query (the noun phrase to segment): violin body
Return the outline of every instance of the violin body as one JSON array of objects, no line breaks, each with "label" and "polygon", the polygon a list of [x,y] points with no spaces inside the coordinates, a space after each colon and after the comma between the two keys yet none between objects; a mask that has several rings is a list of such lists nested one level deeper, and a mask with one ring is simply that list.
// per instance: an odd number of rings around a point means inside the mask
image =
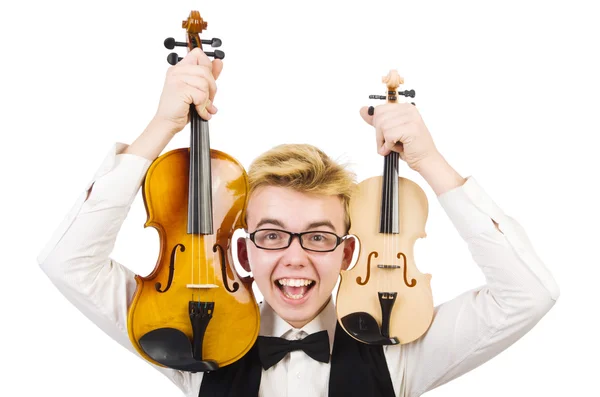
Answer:
[{"label": "violin body", "polygon": [[[399,227],[404,231],[390,239],[389,235],[378,233],[380,210],[380,197],[372,192],[382,192],[382,177],[371,177],[359,183],[357,189],[350,202],[350,216],[353,224],[348,234],[356,235],[359,241],[359,251],[356,265],[350,270],[342,271],[336,304],[339,319],[356,312],[370,313],[380,327],[383,322],[383,313],[378,296],[378,292],[390,292],[398,294],[389,321],[389,336],[397,338],[400,344],[411,342],[421,336],[430,326],[433,315],[433,299],[430,283],[431,275],[419,272],[415,264],[413,250],[416,239],[426,237],[425,226],[428,215],[428,201],[424,192],[414,181],[398,176]],[[381,264],[398,264],[402,268],[394,269],[377,267]],[[347,333],[359,340],[350,330],[345,328],[342,320],[340,323]],[[406,286],[412,284],[412,280],[416,281],[418,288]]]},{"label": "violin body", "polygon": [[[424,334],[432,322],[434,309],[432,292],[430,283],[431,275],[422,273],[417,269],[414,259],[414,245],[417,239],[426,237],[425,226],[428,215],[428,202],[425,193],[416,183],[398,175],[399,152],[393,150],[384,157],[383,176],[371,177],[359,183],[350,200],[349,213],[351,221],[350,235],[354,235],[359,241],[358,261],[353,268],[341,272],[341,280],[336,298],[337,317],[343,329],[353,338],[363,343],[377,345],[394,345],[412,342]],[[395,91],[404,81],[394,69],[381,80],[387,85],[386,95],[370,95],[375,99],[387,99],[389,103],[396,103],[397,95],[414,96],[414,91]],[[374,115],[372,106],[368,113]]]},{"label": "violin body", "polygon": [[[257,337],[260,323],[258,308],[251,288],[252,278],[241,278],[232,265],[231,240],[234,230],[244,226],[245,212],[248,188],[246,171],[238,162],[225,153],[215,150],[210,150],[212,174],[213,212],[216,235],[196,235],[186,233],[189,181],[189,148],[172,150],[156,159],[149,169],[143,187],[143,196],[148,217],[145,227],[151,226],[157,229],[160,237],[160,256],[153,272],[145,278],[136,274],[137,289],[129,311],[128,324],[130,339],[137,341],[144,335],[156,329],[170,327],[180,329],[191,341],[193,337],[188,305],[191,295],[187,285],[191,283],[206,284],[208,280],[217,287],[196,290],[193,298],[203,302],[215,302],[214,314],[204,334],[203,353],[220,367],[230,364],[243,356],[252,346]],[[221,250],[225,259],[226,280],[220,270]],[[134,346],[146,359],[159,365],[145,353],[138,342]],[[230,286],[239,285],[237,291],[232,293],[227,290],[224,281]],[[157,292],[156,283],[160,283],[162,291],[168,287],[166,292]],[[195,280],[191,279],[192,272],[200,274]],[[220,247],[214,252],[215,245]]]}]

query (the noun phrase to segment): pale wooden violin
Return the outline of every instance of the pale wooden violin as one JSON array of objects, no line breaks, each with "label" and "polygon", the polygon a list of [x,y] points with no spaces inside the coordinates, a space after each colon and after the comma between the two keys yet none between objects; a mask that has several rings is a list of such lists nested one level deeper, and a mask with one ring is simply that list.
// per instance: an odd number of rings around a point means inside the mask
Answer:
[{"label": "pale wooden violin", "polygon": [[[358,259],[354,267],[341,273],[341,280],[336,299],[337,315],[342,328],[355,339],[368,344],[391,345],[408,343],[417,339],[427,331],[433,319],[433,299],[430,283],[431,275],[420,273],[415,264],[413,250],[416,239],[426,237],[425,226],[428,214],[428,202],[424,191],[414,182],[399,175],[399,153],[393,151],[384,157],[383,176],[372,177],[360,182],[350,201],[351,234],[357,237],[360,244]],[[387,99],[387,103],[396,103],[399,95],[414,97],[414,91],[395,91],[404,81],[396,71],[392,70],[383,80],[387,87],[386,95],[370,95],[371,99]]]}]

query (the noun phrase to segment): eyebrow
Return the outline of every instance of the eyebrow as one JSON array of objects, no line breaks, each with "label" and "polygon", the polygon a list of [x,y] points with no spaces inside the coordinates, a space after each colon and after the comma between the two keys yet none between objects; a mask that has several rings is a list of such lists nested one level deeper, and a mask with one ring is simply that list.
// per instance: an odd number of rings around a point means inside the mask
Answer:
[{"label": "eyebrow", "polygon": [[[324,221],[319,221],[313,222],[307,225],[306,230],[314,229],[318,227],[323,226],[327,227],[336,232],[336,230],[332,222],[327,220],[322,220]],[[267,224],[271,224],[285,229],[284,223],[276,219],[270,218],[266,218],[261,220],[260,220],[256,226],[257,230],[261,226]]]},{"label": "eyebrow", "polygon": [[256,226],[257,230],[260,226],[267,224],[272,224],[280,227],[282,228],[286,227],[283,224],[283,223],[276,219],[269,218],[265,218],[265,219],[260,220]]},{"label": "eyebrow", "polygon": [[321,226],[325,226],[333,230],[334,231],[336,231],[334,226],[333,225],[330,221],[326,220],[327,221],[320,221],[314,222],[309,224],[307,228],[308,230],[313,229],[314,229]]}]

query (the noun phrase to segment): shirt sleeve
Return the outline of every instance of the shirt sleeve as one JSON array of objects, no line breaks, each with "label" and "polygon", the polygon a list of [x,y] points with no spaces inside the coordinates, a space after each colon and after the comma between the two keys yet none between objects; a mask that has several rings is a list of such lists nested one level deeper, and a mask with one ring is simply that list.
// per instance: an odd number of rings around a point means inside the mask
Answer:
[{"label": "shirt sleeve", "polygon": [[[111,149],[92,179],[87,185],[37,258],[39,265],[51,281],[66,298],[103,331],[124,347],[140,357],[129,339],[127,327],[128,310],[136,289],[135,275],[131,270],[110,258],[118,233],[140,188],[151,162],[143,157],[122,153],[128,145],[117,142]],[[198,383],[198,375],[157,366],[147,362],[174,382],[188,396],[190,392],[189,388]],[[91,193],[86,197],[91,187]]]},{"label": "shirt sleeve", "polygon": [[[398,354],[397,360],[404,361],[403,370],[396,375],[404,378],[403,388],[406,396],[418,396],[464,374],[482,364],[506,349],[529,331],[553,306],[559,295],[559,289],[553,277],[535,252],[524,230],[518,222],[504,213],[483,190],[473,177],[468,177],[464,184],[439,196],[438,200],[460,235],[465,240],[472,257],[483,273],[486,281],[485,285],[465,293],[435,308],[433,321],[427,332],[419,339],[396,350]],[[498,223],[498,230],[493,222]]]}]

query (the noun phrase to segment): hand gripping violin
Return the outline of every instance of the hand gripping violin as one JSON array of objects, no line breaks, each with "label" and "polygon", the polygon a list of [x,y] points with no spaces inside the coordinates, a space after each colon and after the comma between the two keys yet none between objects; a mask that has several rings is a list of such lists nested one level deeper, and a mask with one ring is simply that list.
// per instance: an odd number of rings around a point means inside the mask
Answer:
[{"label": "hand gripping violin", "polygon": [[[145,178],[142,191],[148,217],[145,227],[151,226],[157,229],[160,239],[160,256],[153,272],[146,277],[136,276],[137,289],[128,313],[128,333],[133,346],[147,360],[158,365],[189,372],[210,371],[237,361],[252,347],[258,335],[260,321],[258,307],[251,287],[252,277],[242,279],[232,265],[231,241],[234,230],[244,227],[248,188],[247,174],[242,166],[228,154],[210,148],[208,122],[200,117],[192,104],[190,108],[191,141],[190,147],[173,150],[161,155],[151,164]],[[187,46],[189,51],[206,43],[216,47],[222,45],[219,39],[201,40],[198,34],[208,27],[198,11],[192,11],[183,25],[187,32],[187,43],[180,43],[171,38],[165,40],[165,47]],[[172,52],[167,59],[173,65],[182,59]],[[221,59],[225,56],[222,51],[217,50],[205,54]]]},{"label": "hand gripping violin", "polygon": [[[360,182],[350,201],[351,234],[356,236],[360,243],[357,263],[353,268],[341,272],[341,280],[336,298],[337,316],[342,327],[350,336],[363,343],[378,345],[391,345],[408,343],[417,339],[429,328],[433,317],[433,299],[430,284],[431,274],[421,274],[414,263],[413,248],[416,239],[426,237],[425,226],[428,214],[428,200],[422,189],[414,181],[398,176],[399,153],[394,151],[384,157],[383,176],[372,177]],[[387,99],[387,103],[396,103],[398,95],[414,97],[414,90],[395,91],[405,81],[393,69],[382,81],[387,85],[387,95],[371,95],[370,99]],[[369,114],[373,115],[373,107],[369,107]]]}]

